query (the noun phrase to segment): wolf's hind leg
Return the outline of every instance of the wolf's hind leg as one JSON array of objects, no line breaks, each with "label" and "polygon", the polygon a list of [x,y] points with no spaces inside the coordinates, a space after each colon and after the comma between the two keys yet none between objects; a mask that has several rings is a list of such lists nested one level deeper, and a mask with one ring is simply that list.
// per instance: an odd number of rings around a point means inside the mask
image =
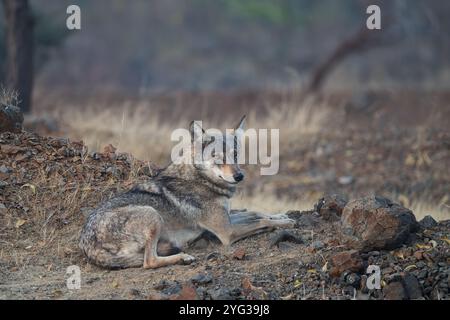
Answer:
[{"label": "wolf's hind leg", "polygon": [[158,248],[158,243],[160,236],[162,224],[162,220],[158,220],[158,222],[151,226],[146,244],[145,245],[144,258],[144,262],[143,267],[147,269],[149,268],[152,269],[156,268],[175,264],[180,263],[189,264],[193,262],[195,258],[189,255],[184,253],[180,253],[168,256],[158,256],[157,250]]}]

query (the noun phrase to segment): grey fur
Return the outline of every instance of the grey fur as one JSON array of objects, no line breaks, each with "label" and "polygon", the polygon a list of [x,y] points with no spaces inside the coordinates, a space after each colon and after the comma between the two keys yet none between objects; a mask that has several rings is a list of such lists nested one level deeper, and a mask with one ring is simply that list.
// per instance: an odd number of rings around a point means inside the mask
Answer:
[{"label": "grey fur", "polygon": [[[155,268],[177,263],[191,263],[195,258],[182,252],[173,254],[174,251],[182,249],[190,242],[197,239],[206,229],[216,235],[223,244],[228,245],[242,238],[278,227],[292,227],[294,222],[284,216],[270,216],[259,213],[242,211],[231,215],[229,201],[236,189],[237,181],[231,184],[220,176],[214,175],[211,167],[182,164],[171,164],[150,181],[136,186],[129,191],[118,195],[102,204],[90,214],[81,232],[79,247],[92,263],[109,268],[121,268],[134,267]],[[237,164],[227,165],[226,171],[233,173],[241,172]],[[225,167],[217,165],[215,169]]]}]

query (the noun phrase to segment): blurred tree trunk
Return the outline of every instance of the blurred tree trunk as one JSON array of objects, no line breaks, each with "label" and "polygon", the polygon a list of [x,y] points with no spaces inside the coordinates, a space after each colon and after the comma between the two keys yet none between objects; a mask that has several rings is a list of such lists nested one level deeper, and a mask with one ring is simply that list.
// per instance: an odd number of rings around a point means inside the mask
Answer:
[{"label": "blurred tree trunk", "polygon": [[8,89],[16,90],[19,95],[19,106],[24,113],[31,111],[31,101],[33,82],[33,20],[29,5],[28,0],[3,0],[5,20],[6,38],[6,73],[5,84]]}]

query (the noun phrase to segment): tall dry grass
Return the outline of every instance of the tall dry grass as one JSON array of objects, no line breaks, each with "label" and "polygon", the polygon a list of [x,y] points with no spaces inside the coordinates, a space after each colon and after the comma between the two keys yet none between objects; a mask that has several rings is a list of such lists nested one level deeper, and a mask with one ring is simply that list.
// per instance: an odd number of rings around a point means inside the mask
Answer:
[{"label": "tall dry grass", "polygon": [[[231,127],[236,124],[238,116],[234,115],[223,116],[222,120],[204,118],[200,119],[189,119],[181,114],[178,118],[172,116],[170,120],[163,119],[154,111],[148,102],[139,102],[137,103],[126,103],[120,106],[101,106],[97,105],[87,106],[81,109],[77,107],[66,107],[66,112],[55,115],[64,125],[68,134],[74,138],[83,140],[90,150],[100,150],[104,146],[110,143],[117,147],[119,151],[132,153],[135,157],[162,165],[169,161],[170,152],[175,143],[169,140],[174,129],[181,128],[188,128],[190,120],[203,120],[204,126],[223,129]],[[290,147],[293,143],[297,144],[312,136],[320,130],[329,116],[329,109],[324,105],[315,106],[311,103],[303,104],[297,104],[291,101],[281,104],[282,105],[269,107],[262,117],[255,112],[250,112],[247,116],[247,128],[265,129],[280,129],[280,152]]]}]

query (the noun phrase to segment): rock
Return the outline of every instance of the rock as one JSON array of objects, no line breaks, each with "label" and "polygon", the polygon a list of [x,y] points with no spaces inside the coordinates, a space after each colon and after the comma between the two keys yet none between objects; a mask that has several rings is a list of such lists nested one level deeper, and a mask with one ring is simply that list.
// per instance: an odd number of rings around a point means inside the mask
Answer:
[{"label": "rock", "polygon": [[134,288],[133,288],[129,290],[128,295],[132,298],[136,298],[140,296],[141,294],[139,290]]},{"label": "rock", "polygon": [[210,295],[212,300],[233,300],[234,298],[231,293],[229,289],[225,288],[218,288],[220,289],[212,290],[208,291],[209,295]]},{"label": "rock", "polygon": [[388,300],[396,300],[417,299],[421,299],[423,296],[421,287],[419,282],[415,276],[411,274],[408,273],[404,274],[396,274],[391,277],[392,282],[389,283],[383,290],[384,298]]},{"label": "rock", "polygon": [[359,289],[361,282],[361,278],[358,274],[354,273],[350,273],[348,274],[347,274],[344,280],[346,284],[353,287],[357,289]]},{"label": "rock", "polygon": [[383,290],[384,299],[389,300],[405,300],[407,299],[407,295],[405,290],[404,287],[401,282],[393,282],[384,287]]},{"label": "rock", "polygon": [[11,172],[12,172],[12,170],[4,165],[1,165],[0,168],[0,172],[1,174],[5,174],[5,175]]},{"label": "rock", "polygon": [[428,215],[421,220],[420,221],[419,223],[423,228],[428,229],[432,228],[438,225],[438,223],[432,216]]},{"label": "rock", "polygon": [[233,253],[233,258],[239,260],[245,259],[244,258],[246,254],[245,249],[241,248],[236,249]]},{"label": "rock", "polygon": [[342,176],[338,178],[338,183],[342,185],[348,185],[352,183],[353,183],[354,179],[352,176]]},{"label": "rock", "polygon": [[370,251],[378,249],[386,249],[390,250],[399,247],[409,239],[410,234],[418,229],[418,224],[412,212],[408,209],[386,198],[374,196],[376,197],[367,197],[349,202],[344,208],[341,219],[343,233],[348,236],[352,237],[349,245],[356,249],[366,251]]},{"label": "rock", "polygon": [[323,248],[324,247],[324,243],[321,241],[314,241],[314,243],[313,241],[311,245],[315,250],[319,250]]},{"label": "rock", "polygon": [[423,258],[423,252],[421,251],[418,251],[414,252],[413,256],[418,260],[422,260]]},{"label": "rock", "polygon": [[287,241],[300,244],[304,241],[299,237],[285,230],[281,230],[274,234],[270,239],[270,247],[272,247],[276,245],[279,245],[280,242],[284,242]]},{"label": "rock", "polygon": [[358,272],[363,269],[363,262],[357,250],[350,250],[342,252],[336,254],[331,257],[332,268],[330,270],[330,274],[334,277],[338,277],[345,271]]},{"label": "rock", "polygon": [[199,297],[194,286],[189,283],[185,283],[182,287],[181,291],[179,293],[169,296],[169,300],[199,300]]},{"label": "rock", "polygon": [[417,279],[414,275],[408,273],[403,276],[402,281],[403,279],[403,284],[405,288],[408,298],[409,299],[418,299],[422,298],[422,290],[418,280]]},{"label": "rock", "polygon": [[10,105],[0,104],[0,132],[11,132],[18,133],[22,131],[22,126],[24,118],[20,108]]},{"label": "rock", "polygon": [[212,276],[209,274],[204,274],[200,273],[191,278],[192,283],[197,284],[203,285],[208,283],[212,282]]},{"label": "rock", "polygon": [[339,220],[343,210],[348,201],[344,197],[337,195],[328,195],[318,200],[320,201],[316,204],[314,208],[316,212],[320,214],[324,220]]},{"label": "rock", "polygon": [[207,254],[205,258],[207,260],[216,260],[220,258],[221,256],[219,252],[212,252],[208,254]]}]

